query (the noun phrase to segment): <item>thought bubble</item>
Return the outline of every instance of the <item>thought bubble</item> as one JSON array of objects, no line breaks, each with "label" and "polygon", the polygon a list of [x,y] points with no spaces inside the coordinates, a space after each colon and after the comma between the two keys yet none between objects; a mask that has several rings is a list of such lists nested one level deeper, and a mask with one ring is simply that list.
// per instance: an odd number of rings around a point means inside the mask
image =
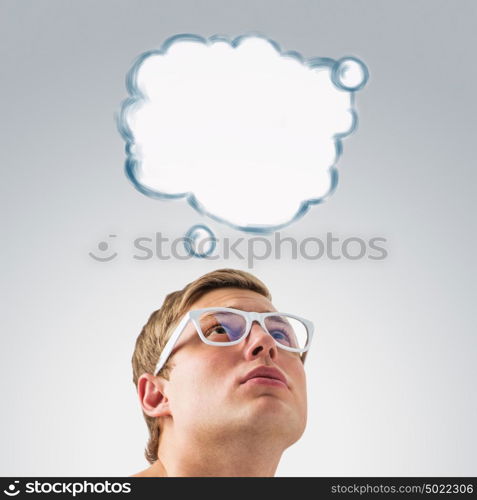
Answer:
[{"label": "thought bubble", "polygon": [[126,141],[126,173],[136,188],[147,196],[164,199],[184,198],[200,213],[244,231],[261,232],[279,229],[304,214],[310,205],[322,202],[336,187],[338,178],[336,164],[342,150],[341,139],[353,131],[358,124],[353,95],[367,83],[367,67],[356,57],[304,59],[298,52],[284,52],[277,43],[260,35],[245,35],[232,40],[219,36],[204,38],[194,35],[177,35],[167,40],[160,49],[142,54],[128,73],[127,84],[130,97],[123,102],[118,121],[119,129]]}]

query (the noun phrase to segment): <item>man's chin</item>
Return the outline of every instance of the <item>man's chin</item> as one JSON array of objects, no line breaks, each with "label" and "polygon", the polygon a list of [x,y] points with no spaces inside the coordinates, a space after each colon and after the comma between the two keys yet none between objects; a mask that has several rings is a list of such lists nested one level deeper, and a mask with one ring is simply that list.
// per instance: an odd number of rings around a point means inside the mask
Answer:
[{"label": "man's chin", "polygon": [[293,417],[296,417],[297,411],[286,398],[275,393],[265,391],[248,397],[247,403],[243,407],[243,414],[247,415],[248,419],[270,424],[276,427],[281,421],[286,426]]},{"label": "man's chin", "polygon": [[258,438],[263,438],[268,435],[275,440],[282,442],[289,446],[298,440],[303,433],[304,429],[302,423],[297,414],[297,410],[284,401],[272,395],[268,395],[264,394],[256,398],[247,405],[247,413],[243,415],[244,421],[248,424],[249,428],[252,432],[256,432]]}]

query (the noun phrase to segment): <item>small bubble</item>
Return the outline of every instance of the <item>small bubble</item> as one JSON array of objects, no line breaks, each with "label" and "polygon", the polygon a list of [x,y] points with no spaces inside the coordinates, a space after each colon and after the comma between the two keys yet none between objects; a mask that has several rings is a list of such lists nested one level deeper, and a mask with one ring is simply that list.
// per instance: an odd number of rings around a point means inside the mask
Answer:
[{"label": "small bubble", "polygon": [[355,91],[361,89],[366,84],[368,77],[368,72],[366,67],[359,59],[348,57],[339,60],[334,64],[332,76],[333,83],[339,88],[349,91]]},{"label": "small bubble", "polygon": [[108,243],[103,241],[104,242],[100,242],[98,245],[99,250],[104,251],[108,249]]},{"label": "small bubble", "polygon": [[210,255],[214,251],[216,244],[216,239],[214,234],[206,225],[195,225],[190,228],[185,235],[184,246],[189,255],[200,258],[204,258]]}]

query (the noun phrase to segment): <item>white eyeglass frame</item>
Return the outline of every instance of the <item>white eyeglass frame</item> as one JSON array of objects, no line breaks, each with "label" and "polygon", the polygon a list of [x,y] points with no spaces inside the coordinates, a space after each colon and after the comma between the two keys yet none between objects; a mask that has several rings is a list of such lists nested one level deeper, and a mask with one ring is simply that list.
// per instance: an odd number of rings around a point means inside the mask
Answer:
[{"label": "white eyeglass frame", "polygon": [[[195,327],[196,332],[204,343],[212,346],[225,347],[235,345],[243,341],[250,333],[253,322],[257,321],[264,330],[269,333],[264,323],[265,318],[272,316],[276,316],[283,315],[301,321],[305,326],[308,335],[306,344],[302,349],[289,347],[281,344],[274,339],[278,347],[291,352],[302,353],[301,359],[304,364],[306,353],[310,346],[314,330],[314,326],[312,322],[299,316],[292,314],[274,311],[261,313],[246,311],[238,309],[222,307],[211,307],[188,311],[181,320],[171,335],[162,352],[155,368],[154,375],[158,374],[165,364],[186,326],[191,320]],[[226,342],[214,342],[207,339],[201,330],[198,320],[203,313],[208,311],[227,312],[235,313],[243,317],[246,321],[245,328],[245,333],[237,340]]]}]

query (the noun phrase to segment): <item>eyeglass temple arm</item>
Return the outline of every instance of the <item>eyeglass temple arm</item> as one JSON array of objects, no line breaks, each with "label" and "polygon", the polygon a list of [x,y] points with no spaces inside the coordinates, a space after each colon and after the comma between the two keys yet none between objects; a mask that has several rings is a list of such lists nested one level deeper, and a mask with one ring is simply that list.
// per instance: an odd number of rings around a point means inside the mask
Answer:
[{"label": "eyeglass temple arm", "polygon": [[189,314],[186,314],[174,331],[165,346],[161,354],[157,364],[155,368],[154,375],[156,376],[162,368],[169,357],[174,347],[188,322],[189,322],[190,316]]}]

